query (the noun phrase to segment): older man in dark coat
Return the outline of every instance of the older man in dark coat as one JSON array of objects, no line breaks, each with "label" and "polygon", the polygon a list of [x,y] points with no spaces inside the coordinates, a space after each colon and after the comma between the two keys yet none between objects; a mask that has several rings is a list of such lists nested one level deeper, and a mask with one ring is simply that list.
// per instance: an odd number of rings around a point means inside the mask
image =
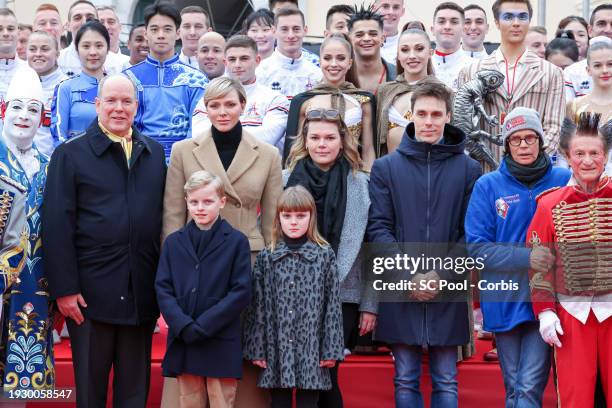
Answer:
[{"label": "older man in dark coat", "polygon": [[133,83],[124,75],[106,77],[101,81],[96,104],[98,117],[84,134],[58,146],[53,155],[49,166],[43,213],[43,239],[46,247],[45,266],[48,272],[49,290],[66,320],[71,338],[78,407],[105,407],[110,369],[114,370],[113,401],[114,407],[145,407],[149,388],[152,333],[159,314],[154,287],[155,276],[159,253],[162,219],[162,206],[166,168],[163,148],[160,144],[136,131],[132,126],[138,104]]},{"label": "older man in dark coat", "polygon": [[[454,256],[458,252],[457,244],[464,241],[463,223],[471,191],[481,171],[478,163],[464,154],[465,133],[450,125],[451,90],[437,80],[428,78],[415,88],[412,98],[414,121],[408,126],[398,149],[394,152],[375,161],[371,172],[370,187],[371,203],[367,233],[370,242],[392,244],[404,242],[418,249],[415,256],[438,257]],[[390,345],[395,359],[395,399],[397,407],[423,407],[423,401],[419,388],[422,349],[427,345],[433,388],[432,407],[457,407],[456,365],[458,346],[469,343],[468,306],[466,300],[449,302],[435,288],[441,280],[456,281],[465,279],[453,271],[423,269],[414,275],[413,281],[417,284],[422,280],[432,283],[431,289],[410,291],[412,302],[396,303],[380,302],[379,317],[375,338]]]}]

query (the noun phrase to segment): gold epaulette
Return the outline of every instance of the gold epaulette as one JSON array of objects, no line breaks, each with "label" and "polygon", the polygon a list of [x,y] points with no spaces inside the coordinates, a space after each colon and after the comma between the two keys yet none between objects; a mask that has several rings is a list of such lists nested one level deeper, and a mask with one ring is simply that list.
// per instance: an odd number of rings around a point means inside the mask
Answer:
[{"label": "gold epaulette", "polygon": [[553,187],[544,191],[537,195],[535,199],[537,201],[545,195],[549,193],[557,190],[561,188],[561,186],[556,186],[558,187]]},{"label": "gold epaulette", "polygon": [[27,192],[27,188],[13,179],[4,175],[0,175],[0,180],[1,180],[14,187],[24,194]]}]

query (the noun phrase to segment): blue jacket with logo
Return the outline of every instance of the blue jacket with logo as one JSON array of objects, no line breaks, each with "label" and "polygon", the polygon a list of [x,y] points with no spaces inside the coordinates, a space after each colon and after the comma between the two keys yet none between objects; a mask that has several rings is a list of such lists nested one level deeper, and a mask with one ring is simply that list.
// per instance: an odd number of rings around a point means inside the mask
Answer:
[{"label": "blue jacket with logo", "polygon": [[95,108],[95,100],[98,90],[98,79],[83,72],[71,78],[63,81],[56,86],[51,106],[51,126],[50,128],[54,146],[77,135],[84,133],[88,128],[97,115]]},{"label": "blue jacket with logo", "polygon": [[134,126],[142,133],[158,141],[164,147],[166,158],[169,158],[173,143],[191,137],[191,117],[199,100],[203,97],[204,92],[209,81],[203,73],[179,61],[179,54],[163,62],[157,61],[149,55],[145,60],[123,71],[137,83],[139,107],[135,118]]},{"label": "blue jacket with logo", "polygon": [[485,268],[480,273],[480,280],[485,280],[489,283],[513,282],[518,284],[518,289],[480,290],[481,307],[483,314],[485,331],[502,332],[509,331],[521,323],[535,319],[530,302],[529,277],[528,275],[530,250],[524,246],[526,233],[537,207],[536,198],[542,192],[554,187],[566,185],[570,177],[570,172],[566,169],[550,167],[544,176],[530,189],[514,177],[509,171],[503,160],[497,171],[486,174],[477,181],[474,187],[466,214],[465,225],[466,240],[472,257],[483,257]]}]

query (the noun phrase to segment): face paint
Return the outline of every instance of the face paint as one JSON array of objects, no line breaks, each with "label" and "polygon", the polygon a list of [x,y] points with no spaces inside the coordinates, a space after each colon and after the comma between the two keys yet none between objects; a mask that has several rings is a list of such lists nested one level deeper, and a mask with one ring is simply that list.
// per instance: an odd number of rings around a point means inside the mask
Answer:
[{"label": "face paint", "polygon": [[26,98],[22,99],[14,99],[8,102],[6,108],[4,118],[4,124],[3,133],[6,138],[20,147],[25,147],[31,145],[33,139],[40,124],[42,112],[42,103],[33,99]]}]

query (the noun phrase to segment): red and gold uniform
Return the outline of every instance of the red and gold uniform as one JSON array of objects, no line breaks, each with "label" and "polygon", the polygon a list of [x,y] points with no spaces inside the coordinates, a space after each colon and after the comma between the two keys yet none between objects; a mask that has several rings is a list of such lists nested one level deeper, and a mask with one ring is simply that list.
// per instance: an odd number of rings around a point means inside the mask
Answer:
[{"label": "red and gold uniform", "polygon": [[547,246],[556,256],[555,265],[546,273],[532,273],[530,282],[533,306],[536,317],[545,310],[556,311],[564,333],[560,338],[563,347],[555,347],[559,402],[561,407],[593,407],[596,378],[599,370],[608,405],[612,402],[612,293],[612,181],[604,176],[593,193],[586,193],[577,185],[563,187],[544,193],[537,199],[538,207],[527,233],[527,243],[531,246]]}]

